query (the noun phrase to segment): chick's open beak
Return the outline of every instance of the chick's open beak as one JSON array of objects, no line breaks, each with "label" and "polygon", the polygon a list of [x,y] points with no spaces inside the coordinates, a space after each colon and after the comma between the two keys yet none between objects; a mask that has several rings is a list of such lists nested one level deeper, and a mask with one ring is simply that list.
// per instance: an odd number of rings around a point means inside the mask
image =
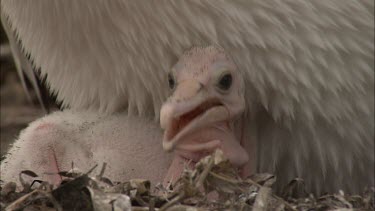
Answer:
[{"label": "chick's open beak", "polygon": [[[222,103],[217,99],[210,97],[200,83],[196,81],[190,80],[179,84],[174,93],[167,103],[162,106],[160,118],[161,127],[165,130],[163,141],[163,148],[167,151],[173,150],[180,142],[184,137],[199,129],[203,128],[216,122],[227,120],[229,117],[228,111]],[[191,146],[192,149],[202,148],[210,146],[208,142],[200,145]]]}]

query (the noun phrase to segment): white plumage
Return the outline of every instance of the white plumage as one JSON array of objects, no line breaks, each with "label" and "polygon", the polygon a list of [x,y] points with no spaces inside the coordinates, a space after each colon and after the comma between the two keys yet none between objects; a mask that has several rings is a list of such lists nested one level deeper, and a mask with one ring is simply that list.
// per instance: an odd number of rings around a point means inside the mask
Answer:
[{"label": "white plumage", "polygon": [[[73,163],[74,168],[78,168],[81,172],[86,172],[98,163],[99,167],[91,175],[95,175],[100,172],[100,167],[105,161],[107,164],[104,175],[114,181],[124,181],[136,178],[142,178],[150,180],[155,184],[163,179],[168,169],[171,162],[171,155],[164,152],[161,143],[160,138],[149,138],[152,137],[162,137],[162,131],[159,130],[159,125],[149,119],[142,119],[134,116],[130,117],[125,113],[113,115],[104,115],[93,112],[58,111],[39,119],[30,124],[26,129],[22,131],[19,138],[14,144],[6,158],[1,164],[1,180],[6,181],[19,182],[17,176],[21,171],[27,169],[37,173],[40,179],[53,183],[58,177],[57,172],[71,169]],[[51,168],[48,164],[53,162],[51,151],[55,152],[56,163],[58,163],[58,169]]]},{"label": "white plumage", "polygon": [[107,113],[127,110],[131,114],[158,117],[160,107],[168,93],[166,72],[184,51],[194,45],[216,44],[222,46],[233,58],[244,75],[249,126],[255,131],[258,144],[258,171],[276,172],[279,182],[283,183],[296,176],[304,177],[310,189],[317,191],[342,189],[352,191],[360,191],[364,185],[374,185],[374,1],[330,0],[313,1],[301,0],[266,1],[259,0],[215,1],[130,1],[122,0],[104,1],[96,0],[86,1],[36,0],[32,1],[4,0],[0,3],[4,13],[26,52],[30,55],[36,67],[40,69],[52,91],[65,106],[77,110],[91,110]]}]

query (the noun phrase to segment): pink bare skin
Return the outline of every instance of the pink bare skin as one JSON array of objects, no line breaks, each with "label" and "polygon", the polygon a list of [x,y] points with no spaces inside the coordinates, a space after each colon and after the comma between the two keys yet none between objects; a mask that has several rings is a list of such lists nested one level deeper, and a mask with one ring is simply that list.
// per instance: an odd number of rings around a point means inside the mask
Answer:
[{"label": "pink bare skin", "polygon": [[169,84],[173,93],[161,109],[160,120],[161,126],[164,130],[163,145],[164,150],[169,151],[174,151],[174,158],[166,176],[164,180],[164,185],[172,183],[179,177],[187,163],[194,163],[203,157],[217,149],[221,149],[232,164],[237,167],[242,176],[247,176],[254,171],[255,152],[251,149],[255,147],[251,140],[244,140],[249,136],[245,130],[242,121],[245,106],[244,91],[244,83],[239,71],[233,61],[225,54],[223,50],[217,47],[210,46],[202,48],[193,48],[184,54],[173,68],[169,76]]}]

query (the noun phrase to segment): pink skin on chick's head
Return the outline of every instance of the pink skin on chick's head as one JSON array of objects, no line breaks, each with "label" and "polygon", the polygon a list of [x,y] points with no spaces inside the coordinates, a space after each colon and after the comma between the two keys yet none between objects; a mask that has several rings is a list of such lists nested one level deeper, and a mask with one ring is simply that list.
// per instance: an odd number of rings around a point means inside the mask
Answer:
[{"label": "pink skin on chick's head", "polygon": [[243,167],[249,160],[248,154],[241,144],[241,135],[235,128],[235,122],[240,118],[243,113],[245,107],[244,90],[244,83],[240,73],[232,60],[218,47],[210,46],[208,47],[195,47],[185,53],[174,67],[168,77],[169,85],[173,93],[161,109],[160,120],[161,126],[164,130],[163,145],[164,150],[169,151],[175,151],[176,156],[165,179],[169,181],[177,177],[183,169],[181,161],[191,161],[196,162],[203,157],[217,149],[221,149],[225,155],[235,167]]}]

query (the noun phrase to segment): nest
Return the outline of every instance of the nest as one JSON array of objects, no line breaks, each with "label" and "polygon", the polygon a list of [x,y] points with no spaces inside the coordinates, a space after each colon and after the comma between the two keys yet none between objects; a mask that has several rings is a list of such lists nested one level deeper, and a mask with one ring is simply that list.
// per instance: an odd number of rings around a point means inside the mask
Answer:
[{"label": "nest", "polygon": [[92,176],[92,172],[97,166],[85,173],[81,173],[72,167],[70,171],[57,173],[65,179],[57,188],[47,182],[39,180],[35,180],[31,183],[26,182],[25,177],[35,177],[39,176],[30,170],[22,171],[19,176],[21,187],[17,187],[16,183],[12,182],[1,185],[1,196],[0,200],[1,210],[46,210],[50,211],[57,210],[79,210],[83,211],[130,210],[173,211],[228,210],[310,210],[374,210],[374,188],[367,188],[362,195],[346,195],[341,191],[336,194],[327,194],[319,197],[306,193],[303,186],[303,180],[297,178],[291,181],[284,189],[283,193],[278,196],[273,192],[272,185],[276,179],[272,174],[257,174],[245,179],[241,179],[229,161],[224,159],[221,151],[216,151],[212,155],[205,157],[192,169],[185,169],[181,177],[173,186],[165,187],[159,184],[152,186],[148,180],[134,179],[124,182],[114,182],[103,176],[106,166],[104,162],[99,175]]}]

